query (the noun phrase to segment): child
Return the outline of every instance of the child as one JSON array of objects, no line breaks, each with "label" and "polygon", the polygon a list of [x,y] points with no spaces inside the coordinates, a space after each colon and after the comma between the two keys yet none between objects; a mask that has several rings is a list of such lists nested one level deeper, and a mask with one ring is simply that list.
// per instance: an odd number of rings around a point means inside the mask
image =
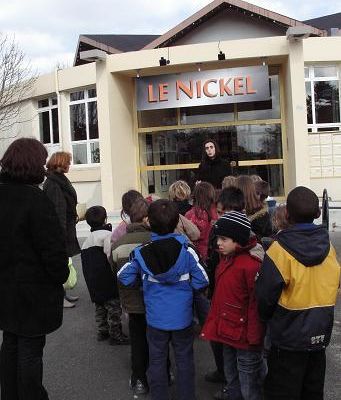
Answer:
[{"label": "child", "polygon": [[326,365],[326,357],[325,350],[329,343],[332,331],[334,310],[340,279],[340,267],[337,261],[335,251],[330,242],[328,233],[322,225],[314,225],[313,221],[320,216],[319,202],[315,193],[308,188],[300,186],[292,190],[288,195],[286,209],[288,221],[292,226],[278,233],[276,239],[267,251],[256,285],[260,317],[269,324],[270,331],[271,349],[267,359],[269,368],[264,390],[266,399],[303,399],[322,400]]},{"label": "child", "polygon": [[215,191],[213,186],[207,182],[201,182],[196,184],[193,194],[193,208],[185,214],[185,217],[194,223],[199,228],[200,234],[200,238],[196,241],[193,242],[204,261],[207,260],[209,235],[213,224],[218,218],[215,205]]},{"label": "child", "polygon": [[262,400],[262,376],[264,368],[262,353],[262,347],[264,332],[263,324],[259,320],[254,292],[255,278],[260,268],[261,260],[249,252],[257,245],[256,237],[250,236],[251,224],[245,215],[239,212],[232,211],[225,214],[218,220],[214,226],[219,251],[222,257],[216,272],[216,282],[210,311],[201,335],[204,339],[224,343],[224,358],[225,374],[227,383],[220,397],[222,399],[242,399],[247,400],[251,399]]},{"label": "child", "polygon": [[118,273],[118,279],[125,285],[134,285],[137,279],[142,280],[147,322],[147,336],[149,347],[149,362],[148,377],[152,400],[162,400],[168,398],[168,384],[167,369],[168,343],[171,342],[173,347],[177,369],[177,400],[195,400],[194,377],[192,312],[193,294],[193,289],[199,290],[205,288],[208,284],[208,279],[203,267],[199,262],[199,257],[195,250],[189,245],[187,239],[182,235],[173,233],[180,217],[175,204],[168,200],[157,200],[150,205],[148,213],[149,224],[153,233],[151,242],[134,250],[131,256],[131,261],[123,266]]},{"label": "child", "polygon": [[83,273],[91,299],[96,305],[97,340],[101,341],[109,338],[109,344],[114,345],[124,345],[129,344],[128,338],[122,333],[121,318],[121,310],[117,286],[117,281],[112,271],[107,257],[110,256],[110,249],[111,225],[106,223],[107,215],[106,210],[100,206],[95,206],[90,208],[86,211],[85,218],[88,224],[91,228],[91,233],[82,246],[81,254]]},{"label": "child", "polygon": [[[132,371],[130,381],[130,385],[135,395],[145,394],[149,391],[147,381],[146,372],[148,365],[148,346],[146,338],[146,325],[145,310],[142,291],[139,285],[129,288],[119,283],[118,285],[122,307],[124,311],[128,313],[129,317],[129,333],[131,341],[131,367]],[[130,253],[134,248],[151,240],[151,232],[147,221],[148,209],[149,205],[147,201],[141,198],[135,200],[134,204],[131,206],[129,214],[131,223],[127,226],[127,233],[114,243],[112,251],[113,269],[115,274],[128,262]]]},{"label": "child", "polygon": [[175,202],[178,208],[179,213],[184,216],[192,207],[192,206],[189,202],[191,194],[191,190],[189,186],[185,181],[179,180],[170,185],[169,190],[169,198],[170,200]]}]

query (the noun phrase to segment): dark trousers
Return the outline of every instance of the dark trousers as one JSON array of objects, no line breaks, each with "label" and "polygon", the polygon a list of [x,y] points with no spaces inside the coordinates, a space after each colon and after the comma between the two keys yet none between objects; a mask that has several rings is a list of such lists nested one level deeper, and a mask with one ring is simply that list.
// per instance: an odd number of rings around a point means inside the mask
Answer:
[{"label": "dark trousers", "polygon": [[210,341],[211,348],[214,356],[215,363],[217,368],[217,371],[222,375],[224,375],[225,374],[224,369],[224,363],[223,348],[223,344],[219,342]]},{"label": "dark trousers", "polygon": [[122,335],[122,331],[121,318],[122,311],[119,299],[111,299],[101,304],[95,303],[96,310],[95,315],[98,333],[103,334],[107,334],[114,339],[120,339]]},{"label": "dark trousers", "polygon": [[325,377],[326,361],[325,350],[313,352],[298,352],[282,350],[277,348],[271,348],[270,352],[267,359],[268,363],[268,374],[265,380],[264,392],[266,400],[323,400],[324,382]]},{"label": "dark trousers", "polygon": [[4,331],[3,334],[3,339],[0,356],[0,370],[1,400],[48,400],[48,395],[42,384],[43,368],[42,358],[43,356],[43,350],[46,340],[45,335],[34,337],[28,337],[20,336]]},{"label": "dark trousers", "polygon": [[193,346],[194,335],[192,325],[184,329],[172,331],[166,331],[147,326],[147,336],[149,347],[149,359],[148,378],[151,395],[151,400],[168,400],[168,382],[167,363],[169,344],[170,341],[173,347],[177,371],[176,379],[177,387],[177,400],[195,400],[194,373]]},{"label": "dark trousers", "polygon": [[147,326],[146,321],[145,314],[129,313],[129,332],[131,344],[131,363],[132,369],[131,382],[134,386],[137,380],[141,380],[145,384],[147,383],[147,379],[146,374],[148,366],[149,358],[148,344],[146,336],[146,330]]}]

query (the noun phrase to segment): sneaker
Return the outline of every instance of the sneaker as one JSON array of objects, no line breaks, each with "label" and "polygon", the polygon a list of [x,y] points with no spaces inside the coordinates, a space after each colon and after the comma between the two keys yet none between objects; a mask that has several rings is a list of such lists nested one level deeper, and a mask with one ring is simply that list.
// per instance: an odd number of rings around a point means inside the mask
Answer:
[{"label": "sneaker", "polygon": [[97,335],[97,341],[103,341],[108,339],[109,337],[109,333],[107,332],[98,332]]},{"label": "sneaker", "polygon": [[74,305],[76,304],[72,303],[66,299],[64,297],[64,301],[63,306],[65,308],[72,308],[76,306]]},{"label": "sneaker", "polygon": [[217,370],[209,372],[205,375],[205,379],[207,382],[216,383],[225,383],[225,378],[224,374],[223,374]]},{"label": "sneaker", "polygon": [[109,340],[109,344],[114,346],[115,345],[129,345],[130,343],[130,341],[128,337],[124,335],[120,336],[122,337],[116,338],[110,337]]},{"label": "sneaker", "polygon": [[223,389],[215,393],[214,398],[216,400],[228,400],[228,392],[227,387],[224,387]]},{"label": "sneaker", "polygon": [[129,383],[131,389],[133,390],[134,395],[141,395],[146,394],[149,392],[149,388],[147,384],[138,379],[133,383],[131,379]]},{"label": "sneaker", "polygon": [[168,386],[172,386],[174,384],[175,380],[174,374],[170,371],[169,370],[168,377]]},{"label": "sneaker", "polygon": [[79,300],[79,297],[77,296],[72,296],[68,294],[67,293],[64,297],[67,301],[71,302],[75,302]]}]

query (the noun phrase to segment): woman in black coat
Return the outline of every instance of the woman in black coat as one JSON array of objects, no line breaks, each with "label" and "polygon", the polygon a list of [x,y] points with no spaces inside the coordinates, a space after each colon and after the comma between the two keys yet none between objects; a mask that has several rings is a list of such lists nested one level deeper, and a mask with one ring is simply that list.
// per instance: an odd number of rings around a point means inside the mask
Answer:
[{"label": "woman in black coat", "polygon": [[[69,170],[72,158],[71,154],[67,152],[55,152],[50,158],[47,163],[47,178],[44,183],[43,190],[54,204],[63,231],[63,235],[66,241],[67,251],[68,256],[71,257],[80,253],[80,248],[76,234],[76,225],[78,218],[76,209],[77,203],[77,195],[75,190],[68,178],[65,175]],[[78,297],[74,297],[69,295],[65,295],[64,303],[64,307],[74,307],[73,301],[78,300]]]},{"label": "woman in black coat", "polygon": [[42,356],[47,334],[56,330],[62,324],[63,308],[63,284],[67,279],[69,274],[67,253],[64,241],[55,239],[61,237],[62,231],[53,204],[38,186],[44,180],[47,151],[41,143],[35,139],[23,138],[15,141],[10,145],[0,162],[0,291],[0,330],[3,330],[3,340],[1,348],[0,363],[1,399],[44,400],[49,398],[42,384]]},{"label": "woman in black coat", "polygon": [[216,189],[221,189],[222,182],[225,176],[231,175],[231,168],[229,162],[221,158],[219,146],[215,140],[211,139],[207,139],[203,144],[203,151],[202,160],[199,166],[197,174],[197,180],[211,183]]}]

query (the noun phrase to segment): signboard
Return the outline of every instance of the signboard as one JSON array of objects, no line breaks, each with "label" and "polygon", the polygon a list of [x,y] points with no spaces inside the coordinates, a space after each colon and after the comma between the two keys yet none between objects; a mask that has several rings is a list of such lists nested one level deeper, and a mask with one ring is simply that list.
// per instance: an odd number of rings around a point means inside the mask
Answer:
[{"label": "signboard", "polygon": [[229,103],[234,103],[270,100],[268,66],[256,66],[254,67],[245,67],[186,73],[154,76],[137,78],[136,80],[137,110],[147,110],[167,108],[189,107]]}]

